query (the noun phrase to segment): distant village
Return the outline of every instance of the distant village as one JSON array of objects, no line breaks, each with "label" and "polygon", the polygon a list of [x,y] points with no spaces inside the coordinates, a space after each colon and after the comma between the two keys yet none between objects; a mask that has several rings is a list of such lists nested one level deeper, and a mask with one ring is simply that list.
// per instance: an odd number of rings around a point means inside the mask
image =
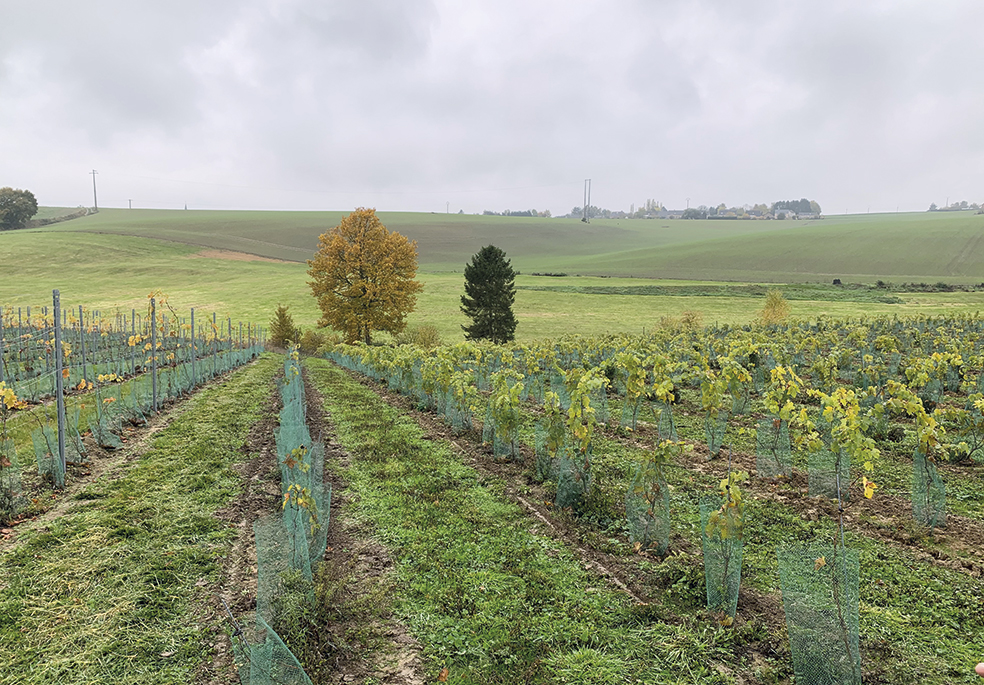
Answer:
[{"label": "distant village", "polygon": [[[696,219],[726,220],[823,219],[820,205],[816,201],[803,198],[799,200],[776,201],[770,205],[764,204],[746,205],[730,207],[723,203],[716,206],[702,205],[680,209],[669,209],[657,200],[648,200],[638,208],[631,204],[629,211],[604,209],[589,204],[586,213],[583,207],[574,207],[571,212],[559,218],[590,219],[594,218],[617,219],[650,219],[679,220]],[[506,210],[502,212],[484,211],[483,215],[496,215],[520,217],[551,217],[549,210],[541,211],[532,209],[519,211]]]}]

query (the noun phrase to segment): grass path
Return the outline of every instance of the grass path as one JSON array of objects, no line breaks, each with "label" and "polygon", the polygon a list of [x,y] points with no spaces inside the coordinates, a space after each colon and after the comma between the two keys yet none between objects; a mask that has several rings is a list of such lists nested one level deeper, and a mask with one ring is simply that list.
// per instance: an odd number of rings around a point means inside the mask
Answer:
[{"label": "grass path", "polygon": [[[696,500],[716,487],[722,466],[695,454],[672,470],[674,554],[663,562],[634,555],[615,510],[624,490],[621,473],[646,450],[637,440],[598,435],[595,476],[604,482],[586,517],[577,520],[540,506],[539,513],[565,531],[566,546],[588,545],[650,605],[644,607],[612,594],[603,610],[575,604],[577,596],[605,592],[603,580],[582,570],[583,562],[550,541],[527,537],[538,528],[534,520],[503,500],[538,502],[550,496],[509,465],[496,465],[464,435],[449,443],[437,417],[410,410],[411,400],[376,392],[348,376],[309,361],[346,447],[355,453],[353,488],[363,491],[363,512],[378,526],[400,562],[400,608],[433,661],[463,671],[456,682],[498,682],[533,674],[529,682],[569,681],[559,676],[575,653],[590,656],[587,663],[619,682],[716,682],[788,682],[791,669],[778,585],[776,547],[798,541],[833,540],[835,507],[784,487],[777,491],[755,481],[748,485],[750,522],[738,620],[731,630],[718,631],[705,610]],[[879,532],[887,520],[905,520],[908,510],[880,500],[877,517],[850,510],[847,545],[860,551],[862,659],[866,676],[880,682],[975,683],[972,669],[982,647],[978,636],[983,598],[978,565],[955,544],[959,533],[930,539]],[[597,643],[566,643],[553,633],[554,625],[520,617],[531,583],[523,573],[538,566],[544,549],[552,559],[542,603],[525,605],[531,614],[578,605],[576,626],[564,626],[568,638],[582,629],[599,638]],[[510,673],[488,653],[511,616],[522,639],[540,645],[542,661],[526,662],[529,671]],[[552,573],[569,574],[570,585],[549,579]],[[689,632],[689,640],[674,639],[676,629]],[[642,651],[632,643],[650,640]],[[523,652],[513,652],[515,661],[523,662]],[[500,595],[519,594],[505,602]]]},{"label": "grass path", "polygon": [[230,375],[225,383],[203,390],[173,411],[169,425],[158,432],[141,458],[86,487],[75,496],[82,503],[69,514],[42,528],[22,535],[20,544],[0,555],[0,683],[188,683],[211,657],[213,628],[207,617],[208,587],[214,584],[235,532],[213,514],[236,495],[241,485],[232,466],[246,457],[239,452],[269,390],[269,382],[279,367],[279,358],[268,356]]},{"label": "grass path", "polygon": [[432,679],[445,667],[450,683],[601,683],[624,682],[667,683],[727,683],[733,667],[730,645],[735,633],[705,623],[648,621],[649,608],[637,605],[585,568],[565,545],[534,532],[536,526],[521,508],[504,500],[497,491],[502,486],[461,463],[446,443],[424,439],[420,426],[328,362],[310,359],[307,369],[323,396],[340,441],[354,458],[345,475],[357,497],[357,511],[371,522],[396,561],[396,608],[422,645]]}]

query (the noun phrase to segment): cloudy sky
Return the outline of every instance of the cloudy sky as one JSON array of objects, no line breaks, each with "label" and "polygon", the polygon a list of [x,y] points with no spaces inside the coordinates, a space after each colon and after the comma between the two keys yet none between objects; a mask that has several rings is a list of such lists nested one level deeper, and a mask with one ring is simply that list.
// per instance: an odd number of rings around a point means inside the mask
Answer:
[{"label": "cloudy sky", "polygon": [[346,209],[362,205],[388,210],[459,211],[543,208],[560,215],[581,204],[584,178],[592,178],[592,204],[617,210],[654,198],[669,206],[757,203],[804,196],[818,201],[827,213],[923,210],[932,202],[984,199],[984,2],[966,1],[746,0],[172,0],[152,3],[129,0],[33,0],[0,5],[0,186],[30,188],[44,205],[92,205],[92,170],[96,168],[100,206],[284,209]]}]

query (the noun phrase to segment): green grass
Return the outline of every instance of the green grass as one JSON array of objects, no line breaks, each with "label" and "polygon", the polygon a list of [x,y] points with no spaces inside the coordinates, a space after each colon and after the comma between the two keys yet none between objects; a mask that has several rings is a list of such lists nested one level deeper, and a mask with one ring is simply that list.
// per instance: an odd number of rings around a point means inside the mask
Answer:
[{"label": "green grass", "polygon": [[[177,310],[216,311],[220,316],[267,325],[277,304],[289,304],[296,323],[304,327],[314,327],[320,316],[307,283],[306,265],[300,263],[248,261],[199,256],[205,244],[251,251],[247,242],[222,243],[232,231],[278,240],[298,242],[300,233],[315,231],[314,224],[325,219],[318,213],[197,212],[132,210],[135,216],[147,213],[147,226],[136,234],[191,241],[187,243],[111,234],[126,229],[129,210],[108,210],[97,215],[41,229],[0,233],[0,260],[10,273],[0,284],[0,304],[7,306],[50,305],[51,289],[60,288],[65,306],[80,304],[107,312],[146,308],[146,295],[156,289],[164,290]],[[620,332],[641,333],[658,325],[663,317],[676,318],[688,310],[700,312],[705,323],[746,323],[754,319],[763,302],[754,294],[762,290],[758,283],[772,272],[754,272],[751,286],[728,285],[719,297],[712,281],[657,281],[635,278],[564,277],[560,278],[519,275],[515,311],[518,319],[517,338],[529,340],[575,332],[591,335]],[[829,285],[789,286],[793,318],[956,313],[984,310],[984,292],[900,293],[903,305],[877,301],[891,292],[836,289]],[[424,271],[418,275],[425,288],[408,320],[411,325],[432,324],[447,341],[461,340],[465,317],[459,310],[464,275],[450,271]],[[982,219],[955,213],[947,216],[925,215],[948,229]],[[445,215],[399,215],[407,221],[451,222]],[[474,230],[485,230],[489,221],[503,217],[457,217],[456,221],[472,221]],[[97,218],[109,224],[92,226],[109,234],[80,232],[76,229]],[[655,222],[639,220],[631,222],[636,233]],[[737,222],[706,222],[717,232]],[[786,227],[794,222],[738,222]],[[830,220],[820,228],[857,225]],[[677,222],[672,226],[695,225],[702,222]],[[523,219],[528,224],[553,220]],[[562,252],[548,259],[565,259]],[[794,230],[821,230],[811,226]],[[874,232],[881,224],[872,222]]]},{"label": "green grass", "polygon": [[984,216],[968,212],[918,213],[841,217],[805,222],[769,222],[783,229],[766,234],[734,236],[610,253],[580,260],[572,268],[583,273],[621,273],[649,277],[720,280],[784,282],[829,282],[834,278],[871,283],[879,279],[897,282],[944,281],[958,283],[979,283],[984,272]]},{"label": "green grass", "polygon": [[519,285],[517,289],[597,295],[625,295],[659,297],[675,296],[719,298],[765,298],[770,289],[778,289],[786,300],[796,300],[848,302],[875,302],[889,304],[902,304],[904,300],[885,289],[864,285],[838,286],[823,284],[788,284],[780,287],[760,284],[740,285],[703,284],[685,285],[663,282],[642,285]]},{"label": "green grass", "polygon": [[188,683],[194,681],[197,667],[211,658],[211,641],[202,605],[209,601],[198,581],[214,583],[235,532],[212,514],[236,495],[241,485],[232,464],[246,457],[239,452],[269,390],[269,381],[280,367],[280,360],[269,356],[233,374],[224,384],[204,390],[176,411],[170,424],[155,436],[147,452],[114,480],[104,477],[84,488],[74,511],[24,534],[17,546],[0,554],[0,683]]},{"label": "green grass", "polygon": [[31,218],[36,220],[51,219],[62,217],[73,213],[79,211],[78,208],[58,207],[39,207],[37,213]]},{"label": "green grass", "polygon": [[[340,429],[341,440],[365,462],[355,467],[357,487],[366,487],[366,516],[382,528],[384,537],[409,564],[404,574],[404,612],[413,617],[428,615],[428,622],[414,625],[419,637],[445,661],[453,633],[430,632],[447,621],[459,628],[470,628],[475,613],[474,657],[481,668],[468,665],[469,651],[453,653],[465,664],[461,682],[487,682],[472,671],[495,671],[497,664],[480,661],[489,652],[483,640],[496,640],[498,620],[485,612],[513,611],[507,604],[468,604],[484,590],[462,580],[475,572],[466,565],[487,563],[482,551],[486,536],[502,549],[528,544],[510,539],[500,542],[502,533],[485,528],[493,518],[512,535],[517,513],[510,505],[482,503],[501,491],[502,484],[462,466],[439,441],[421,441],[415,422],[382,404],[372,393],[340,373],[313,363],[314,376]],[[847,546],[859,550],[861,562],[861,647],[865,672],[882,683],[975,683],[972,667],[984,649],[980,608],[984,590],[977,579],[926,559],[937,543],[925,538],[910,546],[876,540],[847,524]],[[727,467],[719,460],[719,473],[699,473],[686,468],[669,468],[673,531],[687,541],[663,562],[639,560],[626,541],[621,506],[631,466],[645,456],[645,450],[607,430],[596,434],[592,469],[596,486],[576,523],[582,543],[637,563],[646,571],[656,603],[647,620],[633,627],[639,631],[667,629],[660,619],[706,631],[710,620],[703,612],[704,590],[700,559],[680,550],[700,548],[698,501],[715,490]],[[823,515],[810,522],[793,503],[803,497],[789,485],[778,486],[781,497],[760,497],[757,490],[768,486],[754,483],[744,490],[749,508],[742,586],[779,597],[777,549],[789,544],[837,540],[836,522]],[[618,635],[604,622],[593,630],[627,647],[606,649],[607,662],[629,682],[679,682],[682,673],[652,664],[649,671],[634,660],[645,657],[632,646],[639,633],[630,630]],[[734,654],[743,654],[750,644],[784,643],[783,634],[771,634],[756,616],[745,613],[738,629],[726,635]],[[751,665],[705,652],[708,645],[699,641],[675,645],[683,662],[704,664],[709,657],[742,674],[751,673]],[[876,473],[888,493],[903,487],[904,474],[912,468],[888,454]],[[681,434],[700,442],[704,438],[690,397],[688,406],[675,408]],[[780,651],[758,666],[758,678],[784,678],[789,674],[789,653]],[[948,473],[948,486],[973,498],[980,485],[976,473]],[[469,609],[461,617],[457,604],[433,606],[432,597],[445,597],[449,591],[453,597],[466,596]],[[530,629],[544,632],[523,636],[551,648],[552,633],[538,624]],[[618,617],[626,608],[610,604],[603,619],[625,627]],[[523,441],[532,442],[534,418],[524,411]],[[715,682],[715,674],[705,672],[685,682]],[[852,515],[865,519],[863,502],[851,508]],[[557,566],[571,563],[562,552],[554,552]],[[571,569],[577,583],[596,583]],[[601,619],[586,610],[580,616],[584,622]],[[616,417],[621,404],[616,400],[610,409]],[[427,566],[433,562],[442,566],[438,573]],[[442,537],[444,525],[451,528],[450,537]],[[458,548],[468,561],[454,558]],[[748,417],[736,417],[736,423],[749,423]],[[400,519],[413,530],[400,530]],[[504,595],[514,586],[502,583]],[[472,494],[479,485],[488,492]],[[443,583],[432,576],[455,579]],[[454,522],[462,514],[468,523]]]},{"label": "green grass", "polygon": [[[778,222],[673,222],[669,230],[662,229],[653,221],[600,220],[587,224],[574,219],[553,219],[391,212],[382,212],[378,215],[387,227],[417,242],[421,268],[432,271],[459,270],[484,245],[493,243],[505,250],[516,268],[525,271],[559,270],[575,258],[587,257],[615,249],[626,250],[745,234],[776,231]],[[336,225],[349,212],[294,212],[135,210],[107,209],[93,215],[42,230],[49,231],[86,231],[150,237],[218,248],[242,251],[275,258],[297,261],[308,260],[317,248],[318,236]]]},{"label": "green grass", "polygon": [[[594,220],[588,225],[577,220],[389,212],[379,213],[387,227],[417,241],[420,267],[426,271],[459,271],[482,246],[491,243],[503,248],[519,271],[751,282],[828,282],[834,278],[860,280],[980,282],[984,267],[984,216],[968,212],[915,213],[835,216],[820,220],[779,221]],[[135,210],[107,209],[97,214],[38,230],[49,232],[83,231],[140,236],[245,252],[294,261],[305,261],[316,251],[318,236],[338,223],[346,212],[290,212]]]},{"label": "green grass", "polygon": [[644,621],[624,596],[585,572],[578,560],[563,545],[530,532],[531,522],[519,508],[498,496],[502,485],[461,464],[446,444],[425,440],[419,427],[327,362],[312,359],[307,365],[333,419],[341,443],[356,457],[343,474],[353,490],[358,513],[371,523],[396,560],[396,608],[424,648],[432,678],[442,666],[448,668],[450,683],[605,683],[610,682],[729,683],[716,668],[719,663],[735,665],[731,646],[737,634],[684,615],[672,623]]}]

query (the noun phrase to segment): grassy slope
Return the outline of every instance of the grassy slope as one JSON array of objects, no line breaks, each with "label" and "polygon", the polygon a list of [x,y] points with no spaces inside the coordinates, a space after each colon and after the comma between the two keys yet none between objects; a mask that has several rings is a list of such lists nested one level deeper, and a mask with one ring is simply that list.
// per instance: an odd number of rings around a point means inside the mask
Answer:
[{"label": "grassy slope", "polygon": [[203,599],[198,580],[214,581],[232,532],[212,514],[237,493],[238,479],[231,466],[244,456],[239,452],[280,361],[268,356],[233,375],[225,384],[202,391],[178,410],[171,423],[154,437],[150,449],[115,480],[104,477],[76,495],[83,502],[71,513],[28,535],[13,549],[0,554],[0,683],[192,683],[195,670],[210,655],[211,645],[200,625]]},{"label": "grassy slope", "polygon": [[37,220],[44,219],[52,219],[68,215],[76,212],[79,208],[57,207],[39,207],[37,212],[32,218]]},{"label": "grassy slope", "polygon": [[[133,237],[42,230],[0,233],[0,259],[10,275],[0,281],[0,304],[5,306],[50,305],[52,288],[60,288],[65,307],[80,304],[107,312],[146,308],[146,295],[157,288],[168,294],[172,305],[183,313],[193,306],[207,312],[216,311],[220,317],[267,324],[277,303],[289,304],[296,322],[303,327],[314,326],[320,316],[307,284],[306,265],[198,257],[201,247]],[[514,308],[519,319],[518,336],[522,341],[574,332],[590,335],[619,332],[640,333],[657,325],[662,316],[677,317],[685,310],[700,311],[705,322],[745,323],[761,309],[762,299],[742,297],[598,295],[552,291],[519,290]],[[903,294],[906,305],[875,303],[799,300],[791,303],[793,317],[931,313],[984,310],[984,293]],[[460,273],[421,273],[424,288],[409,324],[433,323],[448,341],[461,339],[464,319],[458,308],[464,280]],[[518,277],[516,285],[558,287],[634,287],[649,281],[612,278],[553,278],[525,276]]]},{"label": "grassy slope", "polygon": [[[517,269],[528,271],[563,269],[575,258],[617,250],[624,250],[776,230],[777,222],[673,222],[667,230],[652,221],[600,220],[587,224],[575,220],[384,212],[379,215],[387,227],[417,241],[421,268],[428,270],[460,270],[468,259],[484,245],[494,243],[510,254]],[[317,249],[318,236],[339,222],[345,212],[303,212],[116,210],[111,209],[61,225],[43,229],[50,231],[89,231],[153,237],[205,246],[242,251],[287,260],[304,261]]]},{"label": "grassy slope", "polygon": [[[894,282],[910,281],[978,283],[984,270],[984,217],[968,212],[954,213],[918,213],[865,216],[809,222],[790,222],[783,230],[766,235],[738,236],[685,244],[615,253],[582,260],[576,268],[586,271],[634,273],[645,277],[692,278],[715,280],[763,280],[777,282],[825,281],[839,277],[847,281],[874,282],[877,278]],[[771,222],[781,226],[787,222]]]},{"label": "grassy slope", "polygon": [[[421,268],[428,271],[458,271],[481,246],[492,243],[504,249],[521,272],[563,271],[581,274],[773,282],[826,281],[836,276],[868,281],[889,280],[977,282],[984,267],[984,217],[967,212],[850,215],[810,221],[734,221],[596,220],[588,225],[576,220],[409,213],[380,213],[384,224],[418,242]],[[294,261],[305,261],[317,247],[317,236],[340,221],[343,212],[270,212],[130,210],[111,210],[40,230],[57,232],[86,231],[135,235],[234,250]]]}]

